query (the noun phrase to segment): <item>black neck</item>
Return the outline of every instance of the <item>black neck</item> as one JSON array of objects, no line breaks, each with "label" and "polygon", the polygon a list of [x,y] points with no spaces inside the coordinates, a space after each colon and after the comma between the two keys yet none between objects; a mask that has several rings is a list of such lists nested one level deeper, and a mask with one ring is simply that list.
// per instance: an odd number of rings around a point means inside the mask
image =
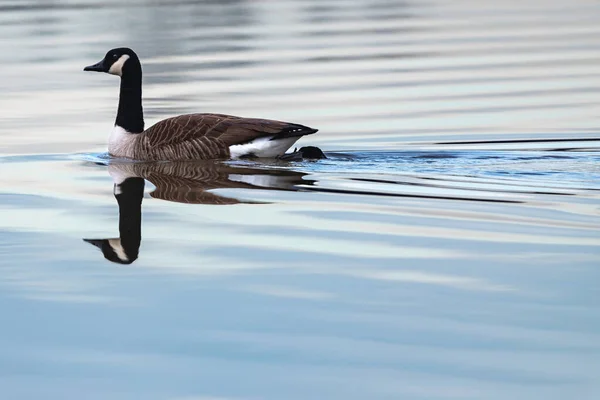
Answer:
[{"label": "black neck", "polygon": [[142,102],[142,78],[141,67],[138,71],[132,70],[124,71],[123,75],[121,78],[119,105],[115,124],[123,128],[130,133],[140,133],[144,131],[144,126]]},{"label": "black neck", "polygon": [[119,206],[119,232],[122,245],[130,259],[137,258],[139,249],[141,242],[141,207],[144,190],[144,180],[141,178],[128,178],[118,186],[120,190],[117,190],[115,196]]}]

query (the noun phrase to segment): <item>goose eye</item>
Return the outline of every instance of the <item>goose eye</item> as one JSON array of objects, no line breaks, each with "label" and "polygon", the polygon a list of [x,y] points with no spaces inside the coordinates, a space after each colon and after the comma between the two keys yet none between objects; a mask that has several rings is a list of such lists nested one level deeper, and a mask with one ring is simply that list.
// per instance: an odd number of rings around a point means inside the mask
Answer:
[{"label": "goose eye", "polygon": [[115,61],[118,57],[118,56],[116,53],[112,55],[112,57]]}]

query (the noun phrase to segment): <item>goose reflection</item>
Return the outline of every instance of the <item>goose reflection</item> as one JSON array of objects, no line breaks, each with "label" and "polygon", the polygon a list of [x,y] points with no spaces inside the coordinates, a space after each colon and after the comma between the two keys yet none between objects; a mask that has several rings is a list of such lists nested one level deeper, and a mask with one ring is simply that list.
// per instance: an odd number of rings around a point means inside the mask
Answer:
[{"label": "goose reflection", "polygon": [[305,173],[281,169],[264,169],[235,166],[221,163],[209,162],[179,163],[172,162],[168,163],[119,163],[109,164],[108,170],[114,182],[113,192],[118,204],[119,212],[119,237],[102,239],[82,239],[101,250],[107,260],[121,264],[131,264],[138,258],[141,239],[142,202],[146,179],[157,188],[149,194],[153,198],[182,203],[196,204],[227,205],[252,202],[219,195],[210,191],[212,189],[226,188],[265,189],[292,191],[297,191],[299,184],[310,185],[311,181],[303,180]]}]

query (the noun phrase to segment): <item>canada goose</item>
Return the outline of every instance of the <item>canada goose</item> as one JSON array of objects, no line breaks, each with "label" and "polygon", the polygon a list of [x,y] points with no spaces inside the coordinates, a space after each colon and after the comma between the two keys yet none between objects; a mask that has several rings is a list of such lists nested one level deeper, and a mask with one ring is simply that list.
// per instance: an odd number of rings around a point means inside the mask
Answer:
[{"label": "canada goose", "polygon": [[182,115],[162,120],[144,131],[142,100],[142,68],[138,57],[134,51],[128,48],[116,48],[107,52],[103,60],[93,65],[85,67],[84,71],[104,72],[121,77],[118,111],[114,128],[109,138],[108,148],[109,154],[115,157],[152,161],[163,160],[186,160],[221,159],[247,157],[280,157],[302,136],[316,133],[317,129],[297,124],[265,119],[245,118],[220,114],[194,114]]},{"label": "canada goose", "polygon": [[142,178],[150,182],[156,189],[149,194],[153,198],[174,202],[194,204],[223,205],[255,202],[236,199],[212,192],[213,189],[265,189],[287,191],[299,191],[298,185],[311,186],[314,181],[302,179],[308,174],[287,169],[263,169],[230,165],[211,161],[181,162],[157,163],[140,162],[112,163],[108,164],[108,171],[112,178],[115,185],[115,193],[121,192],[121,182],[133,177]]},{"label": "canada goose", "polygon": [[114,195],[117,201],[119,208],[119,238],[101,239],[82,239],[85,241],[99,248],[107,260],[117,263],[124,264],[132,264],[138,257],[138,253],[141,241],[141,205],[143,197],[145,182],[143,178],[132,177],[114,185]]},{"label": "canada goose", "polygon": [[307,174],[286,169],[263,169],[233,166],[206,161],[202,162],[138,163],[112,163],[108,165],[109,173],[113,179],[113,192],[119,206],[119,238],[83,239],[101,250],[107,260],[121,264],[131,264],[138,258],[141,241],[142,201],[144,194],[145,178],[157,188],[149,194],[154,198],[182,203],[220,205],[228,205],[252,202],[212,193],[211,189],[225,188],[266,189],[289,191],[299,190],[298,185],[311,185],[312,181],[302,179]]}]

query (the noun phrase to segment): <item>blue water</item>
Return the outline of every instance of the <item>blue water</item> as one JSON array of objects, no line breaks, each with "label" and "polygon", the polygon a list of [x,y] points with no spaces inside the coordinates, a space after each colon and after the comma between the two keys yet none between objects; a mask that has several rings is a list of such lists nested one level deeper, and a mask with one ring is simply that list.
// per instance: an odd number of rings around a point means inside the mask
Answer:
[{"label": "blue water", "polygon": [[[600,100],[600,15],[597,3],[586,1],[509,2],[321,1],[134,2],[76,0],[65,3],[0,1],[0,38],[0,79],[0,314],[0,397],[8,399],[175,399],[179,400],[338,399],[600,399],[600,272]],[[144,107],[147,124],[184,112],[217,112],[294,121],[321,129],[297,144],[321,146],[328,158],[316,161],[234,161],[147,164],[112,160],[106,153],[106,138],[113,124],[118,89],[116,78],[80,71],[114,46],[133,46],[144,65]],[[138,227],[137,208],[117,201],[141,200],[141,243],[131,265],[113,263],[88,240],[132,238]],[[114,183],[118,175],[144,186],[142,199]]]}]

